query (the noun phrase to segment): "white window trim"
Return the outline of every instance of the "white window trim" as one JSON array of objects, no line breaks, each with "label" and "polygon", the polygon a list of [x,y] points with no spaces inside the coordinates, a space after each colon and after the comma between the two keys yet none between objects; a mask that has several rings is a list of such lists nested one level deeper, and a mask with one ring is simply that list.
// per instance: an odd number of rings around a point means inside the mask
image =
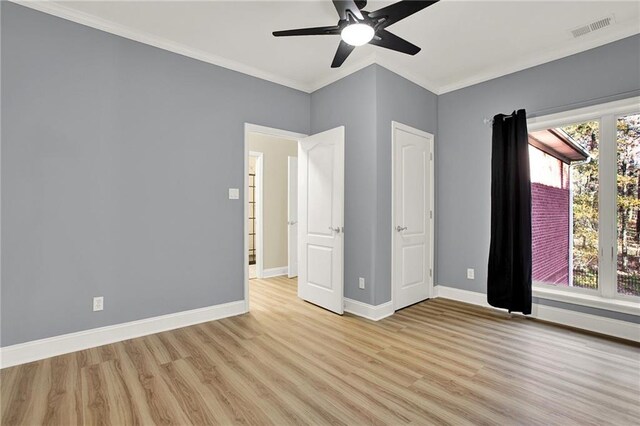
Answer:
[{"label": "white window trim", "polygon": [[544,130],[549,128],[561,126],[569,124],[593,120],[599,120],[603,115],[612,114],[618,116],[634,113],[640,110],[640,96],[638,96],[616,101],[572,110],[536,117],[529,118],[527,121],[528,131],[533,131]]},{"label": "white window trim", "polygon": [[618,298],[608,298],[597,295],[579,291],[570,291],[547,285],[534,285],[533,292],[533,297],[595,308],[634,315],[640,315],[640,303],[632,300],[625,300]]},{"label": "white window trim", "polygon": [[[615,199],[617,192],[615,158],[609,157],[617,151],[605,148],[600,150],[600,178],[599,245],[600,252],[599,261],[599,283],[598,290],[593,290],[570,287],[560,287],[534,282],[533,293],[534,297],[636,315],[640,315],[640,297],[617,294],[615,284],[617,279],[615,257],[617,246],[617,239]],[[640,97],[632,97],[627,99],[596,105],[528,119],[528,131],[535,131],[587,121],[599,121],[600,147],[615,146],[615,121],[617,117],[640,112]],[[609,258],[613,252],[613,261]]]}]

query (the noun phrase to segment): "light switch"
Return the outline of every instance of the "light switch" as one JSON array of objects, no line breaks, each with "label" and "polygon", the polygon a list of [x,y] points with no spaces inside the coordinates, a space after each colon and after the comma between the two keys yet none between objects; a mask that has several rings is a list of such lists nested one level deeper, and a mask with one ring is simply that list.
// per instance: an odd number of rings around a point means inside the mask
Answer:
[{"label": "light switch", "polygon": [[239,199],[239,189],[237,188],[229,188],[229,199]]}]

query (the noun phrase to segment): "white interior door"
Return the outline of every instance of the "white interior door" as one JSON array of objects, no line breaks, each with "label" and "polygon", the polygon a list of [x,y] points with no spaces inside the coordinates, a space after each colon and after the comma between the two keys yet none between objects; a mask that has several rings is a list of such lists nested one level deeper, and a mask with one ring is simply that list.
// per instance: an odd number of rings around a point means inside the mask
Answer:
[{"label": "white interior door", "polygon": [[298,218],[299,248],[298,259],[299,263],[298,294],[300,298],[337,313],[343,314],[343,268],[344,172],[344,126],[305,138],[300,141],[298,155]]},{"label": "white interior door", "polygon": [[297,157],[288,156],[288,161],[288,277],[292,278],[298,275],[298,207],[298,161]]},{"label": "white interior door", "polygon": [[393,268],[394,306],[396,310],[421,301],[432,296],[433,276],[433,135],[393,122],[393,259]]}]

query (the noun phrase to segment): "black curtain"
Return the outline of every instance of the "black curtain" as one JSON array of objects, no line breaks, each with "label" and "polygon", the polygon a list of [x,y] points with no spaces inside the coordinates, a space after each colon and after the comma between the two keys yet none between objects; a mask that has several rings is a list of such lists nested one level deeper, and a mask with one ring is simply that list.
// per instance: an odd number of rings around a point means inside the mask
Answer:
[{"label": "black curtain", "polygon": [[493,122],[491,178],[491,238],[488,271],[487,294],[489,305],[527,314],[531,314],[532,262],[531,197],[527,126],[525,110],[519,110],[509,115],[499,114],[494,117]]}]

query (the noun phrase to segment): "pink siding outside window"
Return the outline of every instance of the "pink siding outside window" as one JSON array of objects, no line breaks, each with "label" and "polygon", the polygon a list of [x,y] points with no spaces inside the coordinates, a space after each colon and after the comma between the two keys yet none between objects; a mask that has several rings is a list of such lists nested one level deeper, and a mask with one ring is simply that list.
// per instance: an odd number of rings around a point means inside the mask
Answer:
[{"label": "pink siding outside window", "polygon": [[532,213],[532,240],[533,278],[534,282],[541,282],[569,286],[569,254],[570,226],[569,222],[570,214],[569,166],[557,159],[535,148],[530,146]]}]

